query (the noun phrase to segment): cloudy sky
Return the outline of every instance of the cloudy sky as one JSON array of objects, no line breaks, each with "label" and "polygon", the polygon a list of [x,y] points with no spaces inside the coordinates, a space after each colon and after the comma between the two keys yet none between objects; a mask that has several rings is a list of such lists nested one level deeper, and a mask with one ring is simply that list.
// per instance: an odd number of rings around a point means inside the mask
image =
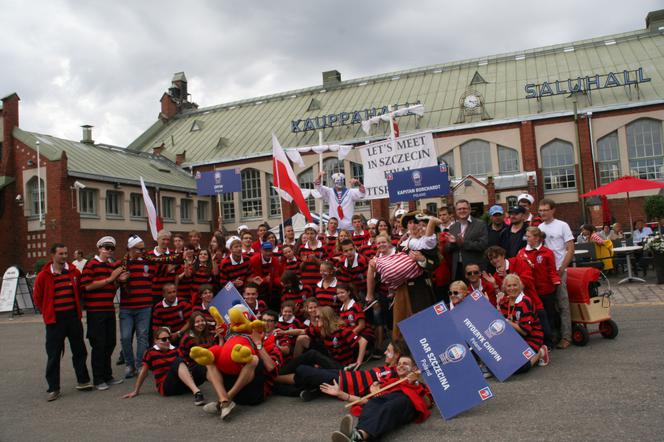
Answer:
[{"label": "cloudy sky", "polygon": [[4,30],[0,47],[0,96],[16,91],[21,98],[21,127],[27,130],[80,140],[80,124],[92,124],[95,141],[126,146],[155,121],[160,108],[158,100],[169,85],[174,72],[186,71],[193,100],[203,107],[322,83],[321,71],[336,69],[342,73],[342,80],[421,66],[548,45],[644,28],[646,13],[662,7],[661,0],[601,1],[558,0],[554,2],[470,0],[456,2],[436,0],[404,1],[252,1],[238,2],[209,0],[171,1],[0,0],[0,29]]}]

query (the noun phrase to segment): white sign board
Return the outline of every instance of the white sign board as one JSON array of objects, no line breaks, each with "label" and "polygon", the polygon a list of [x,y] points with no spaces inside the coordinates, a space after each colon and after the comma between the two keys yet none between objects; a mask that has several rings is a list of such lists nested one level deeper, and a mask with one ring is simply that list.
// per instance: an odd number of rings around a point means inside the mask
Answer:
[{"label": "white sign board", "polygon": [[2,286],[0,292],[0,312],[9,312],[13,310],[18,283],[19,275],[19,270],[15,267],[9,267],[3,275]]},{"label": "white sign board", "polygon": [[366,195],[365,199],[369,200],[385,198],[389,198],[386,174],[406,170],[417,169],[430,166],[434,166],[438,164],[434,142],[431,131],[403,136],[396,140],[396,147],[390,139],[366,145],[358,149],[362,157]]}]

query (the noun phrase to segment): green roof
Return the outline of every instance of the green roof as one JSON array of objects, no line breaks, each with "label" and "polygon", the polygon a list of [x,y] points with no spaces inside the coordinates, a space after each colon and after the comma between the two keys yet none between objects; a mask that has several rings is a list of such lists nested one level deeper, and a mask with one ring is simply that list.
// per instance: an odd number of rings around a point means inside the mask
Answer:
[{"label": "green roof", "polygon": [[[401,134],[423,130],[444,131],[508,121],[516,121],[570,113],[574,106],[568,93],[539,99],[526,99],[525,85],[613,72],[643,68],[643,74],[652,80],[639,84],[638,88],[617,87],[592,91],[588,95],[577,98],[579,109],[598,111],[616,106],[630,106],[646,103],[664,102],[664,32],[644,30],[637,31],[510,53],[434,65],[296,90],[183,112],[167,121],[156,123],[130,145],[129,150],[150,151],[154,146],[165,145],[162,154],[173,160],[176,154],[186,151],[185,166],[230,161],[267,155],[271,154],[271,133],[275,133],[283,146],[290,147],[318,144],[318,131],[291,132],[291,121],[394,104],[404,105],[421,102],[425,109],[424,117],[406,116],[398,118]],[[386,136],[389,130],[384,124],[367,137],[358,123],[323,129],[324,142],[354,143]],[[472,93],[483,97],[484,107],[477,115],[464,115],[462,108],[463,97]],[[192,130],[194,121],[198,121],[198,130]]]},{"label": "green roof", "polygon": [[146,153],[130,151],[124,148],[108,145],[83,143],[26,131],[14,127],[13,136],[20,141],[36,151],[39,140],[40,153],[52,162],[62,159],[63,152],[67,155],[68,175],[76,177],[111,182],[116,182],[130,184],[140,184],[139,177],[143,177],[146,185],[187,192],[195,191],[196,187],[194,178],[167,158]]}]

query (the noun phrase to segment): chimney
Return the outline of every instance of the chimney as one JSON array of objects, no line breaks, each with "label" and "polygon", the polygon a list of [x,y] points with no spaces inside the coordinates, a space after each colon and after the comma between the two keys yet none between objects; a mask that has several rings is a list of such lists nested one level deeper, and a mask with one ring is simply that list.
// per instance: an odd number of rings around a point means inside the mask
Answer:
[{"label": "chimney", "polygon": [[664,9],[659,9],[661,10],[652,11],[647,14],[646,21],[646,28],[651,32],[664,32]]},{"label": "chimney", "polygon": [[185,162],[186,158],[186,150],[185,150],[181,153],[176,154],[175,162],[177,166],[179,166],[183,164]]},{"label": "chimney", "polygon": [[323,87],[330,87],[335,86],[341,83],[341,75],[339,71],[335,70],[327,71],[322,73],[323,79]]},{"label": "chimney", "polygon": [[161,145],[153,147],[153,155],[158,156],[160,156],[164,148],[164,144],[162,143]]},{"label": "chimney", "polygon": [[89,125],[83,125],[82,127],[81,125],[82,131],[82,138],[79,142],[86,144],[94,144],[94,140],[92,138],[92,130],[93,126]]},{"label": "chimney", "polygon": [[172,86],[168,89],[171,96],[177,103],[186,102],[188,101],[187,80],[184,72],[179,72],[174,74],[172,81]]}]

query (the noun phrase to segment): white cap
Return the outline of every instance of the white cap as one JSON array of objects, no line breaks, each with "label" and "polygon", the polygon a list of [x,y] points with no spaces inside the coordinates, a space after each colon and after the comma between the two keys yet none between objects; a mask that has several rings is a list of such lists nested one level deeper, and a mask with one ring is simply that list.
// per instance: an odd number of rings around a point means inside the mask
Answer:
[{"label": "white cap", "polygon": [[97,247],[99,248],[106,244],[111,244],[114,248],[116,245],[116,241],[113,237],[109,236],[105,236],[100,239],[99,239],[97,243]]},{"label": "white cap", "polygon": [[405,215],[407,213],[405,209],[397,209],[395,212],[395,218]]},{"label": "white cap", "polygon": [[304,227],[305,232],[308,229],[318,230],[318,225],[314,223],[307,223]]},{"label": "white cap", "polygon": [[240,225],[237,229],[238,234],[245,230],[249,230],[249,227],[246,225]]},{"label": "white cap", "polygon": [[128,239],[127,248],[130,249],[134,247],[138,244],[143,242],[143,241],[138,235],[132,234]]},{"label": "white cap", "polygon": [[367,226],[376,226],[378,222],[378,220],[374,218],[372,218],[367,221]]},{"label": "white cap", "polygon": [[534,202],[534,198],[530,194],[524,193],[525,194],[520,194],[517,198],[517,202],[518,202],[525,199],[526,200],[532,205]]},{"label": "white cap", "polygon": [[232,236],[228,238],[226,242],[226,248],[229,249],[230,249],[233,242],[236,241],[241,241],[241,239],[237,236]]}]

